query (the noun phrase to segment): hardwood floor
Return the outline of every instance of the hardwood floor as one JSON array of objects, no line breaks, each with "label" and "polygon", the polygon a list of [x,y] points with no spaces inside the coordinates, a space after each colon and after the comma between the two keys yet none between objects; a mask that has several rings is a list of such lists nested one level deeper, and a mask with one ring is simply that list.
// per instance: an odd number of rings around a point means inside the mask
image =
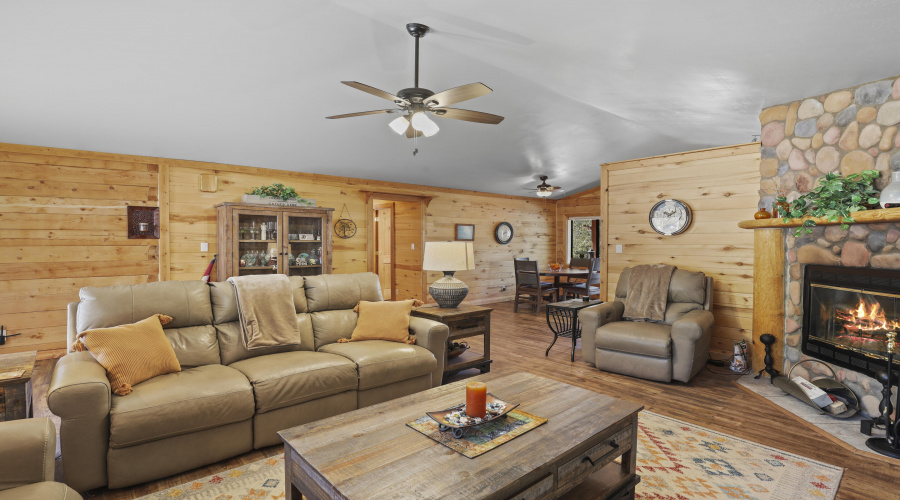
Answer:
[{"label": "hardwood floor", "polygon": [[[537,313],[521,310],[514,314],[511,302],[492,304],[492,370],[506,373],[525,371],[642,404],[646,410],[676,418],[799,455],[846,468],[837,498],[863,500],[897,498],[896,479],[900,474],[900,460],[893,464],[849,451],[829,441],[769,404],[749,395],[732,383],[736,376],[703,370],[688,384],[675,382],[667,384],[646,381],[599,371],[583,362],[579,344],[574,363],[570,361],[570,339],[560,339],[545,358],[544,353],[552,338],[547,326],[543,310]],[[99,489],[88,493],[85,498],[110,499],[131,499],[283,452],[281,446],[274,446],[192,471],[135,487],[116,490]],[[35,416],[50,416],[46,403],[47,387],[55,360],[39,361],[34,372]],[[473,349],[478,350],[480,346],[478,341],[469,339]]]}]

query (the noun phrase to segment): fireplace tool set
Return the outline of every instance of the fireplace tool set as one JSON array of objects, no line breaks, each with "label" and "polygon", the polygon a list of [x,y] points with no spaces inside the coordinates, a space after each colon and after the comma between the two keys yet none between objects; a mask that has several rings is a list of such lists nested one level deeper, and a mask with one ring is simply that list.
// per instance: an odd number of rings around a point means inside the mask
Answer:
[{"label": "fireplace tool set", "polygon": [[878,371],[876,379],[883,385],[882,398],[879,408],[882,416],[875,420],[877,424],[883,424],[885,431],[885,438],[870,438],[865,442],[869,448],[879,453],[895,458],[900,458],[900,404],[898,404],[892,421],[891,414],[894,410],[891,401],[891,388],[895,380],[893,373],[894,369],[893,364],[895,345],[896,332],[887,332],[887,371]]}]

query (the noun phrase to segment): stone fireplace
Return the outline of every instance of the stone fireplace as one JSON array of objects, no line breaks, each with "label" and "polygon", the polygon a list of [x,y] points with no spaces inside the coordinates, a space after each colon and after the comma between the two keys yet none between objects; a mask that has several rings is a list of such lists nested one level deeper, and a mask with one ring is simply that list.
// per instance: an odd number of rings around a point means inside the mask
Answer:
[{"label": "stone fireplace", "polygon": [[[844,327],[831,338],[822,330],[813,330],[839,326],[833,319],[823,319],[822,308],[845,311],[853,299],[862,299],[868,315],[877,302],[887,321],[898,320],[900,306],[883,296],[900,293],[873,288],[873,283],[861,285],[855,281],[866,277],[874,279],[900,268],[900,209],[882,210],[842,230],[839,225],[818,225],[808,234],[794,235],[794,229],[774,218],[769,225],[741,225],[758,230],[755,267],[769,266],[754,288],[754,338],[765,332],[761,325],[784,336],[778,347],[783,359],[781,368],[783,375],[806,358],[826,358],[839,379],[860,397],[864,414],[876,415],[882,386],[872,378],[879,359],[880,342],[874,337],[868,343],[864,334],[854,335]],[[776,196],[782,195],[791,200],[811,191],[825,174],[835,172],[844,176],[872,168],[882,173],[875,187],[883,190],[890,178],[890,172],[900,169],[900,78],[893,77],[764,109],[761,113],[760,207],[770,209]],[[847,280],[837,287],[851,290],[828,296],[827,288],[806,286],[806,273],[813,273],[818,266],[828,266],[842,270],[832,272]],[[793,373],[807,378],[827,373],[828,369],[817,363],[806,363],[797,367]],[[782,304],[783,309],[766,324],[756,307],[762,297],[770,311]],[[836,336],[857,344],[854,349],[838,350]],[[775,287],[780,288],[771,299],[763,295]],[[880,291],[881,295],[860,293],[862,289]],[[769,257],[761,257],[759,249],[764,247]]]}]

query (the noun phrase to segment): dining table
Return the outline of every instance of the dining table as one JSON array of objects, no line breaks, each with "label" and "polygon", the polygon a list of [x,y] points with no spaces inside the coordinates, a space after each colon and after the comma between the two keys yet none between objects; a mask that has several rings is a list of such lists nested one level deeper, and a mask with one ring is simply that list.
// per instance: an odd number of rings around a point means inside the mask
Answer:
[{"label": "dining table", "polygon": [[542,276],[554,277],[554,286],[557,290],[555,300],[557,302],[560,298],[559,290],[560,286],[560,277],[578,278],[587,280],[592,272],[586,268],[582,269],[574,268],[561,268],[556,270],[546,269],[539,269],[539,275]]}]

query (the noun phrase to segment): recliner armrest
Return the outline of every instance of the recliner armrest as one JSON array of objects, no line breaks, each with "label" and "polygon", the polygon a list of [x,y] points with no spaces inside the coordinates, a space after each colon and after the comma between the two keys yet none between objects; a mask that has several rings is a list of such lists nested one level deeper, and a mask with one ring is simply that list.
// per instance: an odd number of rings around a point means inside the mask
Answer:
[{"label": "recliner armrest", "polygon": [[109,415],[111,404],[111,392],[105,369],[93,357],[89,351],[70,353],[59,359],[52,376],[48,392],[48,406],[53,413],[61,417],[60,436],[62,455],[68,484],[75,490],[82,491],[107,485],[106,465],[109,437]]},{"label": "recliner armrest", "polygon": [[673,379],[688,382],[705,365],[709,355],[709,349],[711,341],[711,332],[714,322],[714,317],[711,311],[704,310],[693,310],[672,323],[671,335],[672,343]]},{"label": "recliner armrest", "polygon": [[595,336],[597,328],[612,322],[621,321],[624,310],[624,304],[619,301],[615,300],[580,310],[578,316],[582,329],[582,360],[595,365]]},{"label": "recliner armrest", "polygon": [[4,490],[43,481],[50,481],[54,480],[56,441],[56,429],[50,418],[34,418],[0,423],[0,442],[4,451],[0,455],[0,490]]},{"label": "recliner armrest", "polygon": [[442,382],[444,366],[446,355],[447,342],[449,335],[449,327],[442,323],[425,318],[412,316],[410,319],[409,328],[416,338],[416,345],[426,348],[433,353],[438,364],[432,374],[432,387],[440,386]]}]

